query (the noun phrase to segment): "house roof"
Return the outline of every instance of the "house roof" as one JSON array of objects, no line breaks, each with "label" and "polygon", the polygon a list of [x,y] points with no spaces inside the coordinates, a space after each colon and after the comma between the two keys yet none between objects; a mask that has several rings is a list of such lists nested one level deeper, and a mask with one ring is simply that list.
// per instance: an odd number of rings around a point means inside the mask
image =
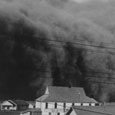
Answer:
[{"label": "house roof", "polygon": [[85,96],[81,102],[84,103],[98,103],[96,100],[87,96]]},{"label": "house roof", "polygon": [[19,111],[0,111],[0,115],[20,115],[21,112]]},{"label": "house roof", "polygon": [[[115,106],[81,106],[77,107],[73,107],[73,109],[77,114],[78,115],[111,115],[115,114]],[[68,113],[65,115],[70,115]]]},{"label": "house roof", "polygon": [[34,107],[35,103],[34,101],[33,101],[26,101],[27,103],[33,105]]},{"label": "house roof", "polygon": [[60,87],[52,86],[48,86],[46,90],[46,93],[42,96],[36,99],[37,101],[48,102],[71,102],[75,103],[76,102],[81,102],[79,103],[84,102],[91,102],[96,103],[96,102],[95,100],[90,98],[86,96],[84,89],[80,87],[70,87],[72,88],[66,87]]},{"label": "house roof", "polygon": [[10,102],[17,105],[29,105],[26,101],[22,100],[7,100]]},{"label": "house roof", "polygon": [[[1,105],[12,106],[12,105],[15,106],[17,105],[12,101],[10,100],[6,100],[4,101],[3,101]],[[7,102],[8,102],[8,103],[7,104]]]},{"label": "house roof", "polygon": [[28,109],[24,111],[20,112],[22,113],[31,112],[36,112],[34,111],[41,112],[42,112],[41,109],[35,108],[33,109]]},{"label": "house roof", "polygon": [[40,113],[39,115],[41,115],[41,111],[40,109],[27,109],[29,110],[21,111],[0,111],[0,115],[20,115],[27,112],[36,112],[36,110],[39,114]]}]

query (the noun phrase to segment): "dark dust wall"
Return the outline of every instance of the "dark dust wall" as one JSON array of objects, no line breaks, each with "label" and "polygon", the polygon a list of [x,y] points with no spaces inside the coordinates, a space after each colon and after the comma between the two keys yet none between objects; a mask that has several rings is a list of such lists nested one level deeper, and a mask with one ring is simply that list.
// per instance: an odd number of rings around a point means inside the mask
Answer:
[{"label": "dark dust wall", "polygon": [[1,0],[0,3],[0,99],[7,98],[7,99],[11,98],[31,100],[42,94],[44,89],[47,85],[66,86],[77,86],[84,87],[88,95],[100,101],[114,101],[115,83],[115,77],[114,79],[115,71],[115,62],[114,64],[115,56],[114,52],[115,44],[114,46],[115,38],[114,32],[115,18],[114,14],[115,10],[115,1],[105,2],[97,1],[81,3],[77,3],[67,0],[57,1],[47,0],[11,0],[9,1],[5,0]]}]

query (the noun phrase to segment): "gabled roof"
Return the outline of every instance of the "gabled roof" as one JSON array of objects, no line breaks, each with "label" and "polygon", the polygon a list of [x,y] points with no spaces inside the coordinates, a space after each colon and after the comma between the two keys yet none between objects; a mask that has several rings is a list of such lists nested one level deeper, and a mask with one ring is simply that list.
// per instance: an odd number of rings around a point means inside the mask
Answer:
[{"label": "gabled roof", "polygon": [[7,100],[10,102],[14,104],[22,106],[20,105],[29,105],[26,101],[22,100]]},{"label": "gabled roof", "polygon": [[[73,109],[76,113],[78,115],[111,115],[115,114],[115,106],[81,106],[77,107],[73,107]],[[68,114],[69,112],[65,115],[70,115]]]},{"label": "gabled roof", "polygon": [[1,105],[2,105],[13,106],[11,105],[16,106],[16,104],[11,100],[6,100],[4,101],[3,101]]},{"label": "gabled roof", "polygon": [[92,102],[96,103],[96,101],[92,99],[90,99],[90,98],[86,96],[84,89],[80,87],[70,87],[72,88],[66,87],[60,87],[52,86],[48,86],[46,89],[46,90],[45,94],[37,99],[36,99],[37,101],[48,102],[69,102],[73,103],[77,102],[75,103],[80,102],[80,103],[83,102]]},{"label": "gabled roof", "polygon": [[87,96],[85,96],[81,102],[84,103],[98,103],[96,100]]},{"label": "gabled roof", "polygon": [[[46,99],[49,98],[47,97],[51,95],[47,94],[44,94],[44,95],[36,99],[36,101],[44,102],[49,99]],[[53,101],[51,101],[51,102],[52,102]],[[49,101],[50,101],[50,100],[49,100]]]}]

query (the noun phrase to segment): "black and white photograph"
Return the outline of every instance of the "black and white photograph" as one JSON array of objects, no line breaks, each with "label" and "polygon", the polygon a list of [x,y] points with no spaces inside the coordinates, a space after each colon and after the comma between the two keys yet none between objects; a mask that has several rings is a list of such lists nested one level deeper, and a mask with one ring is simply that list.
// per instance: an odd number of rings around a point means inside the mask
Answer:
[{"label": "black and white photograph", "polygon": [[0,115],[115,115],[115,0],[0,0]]}]

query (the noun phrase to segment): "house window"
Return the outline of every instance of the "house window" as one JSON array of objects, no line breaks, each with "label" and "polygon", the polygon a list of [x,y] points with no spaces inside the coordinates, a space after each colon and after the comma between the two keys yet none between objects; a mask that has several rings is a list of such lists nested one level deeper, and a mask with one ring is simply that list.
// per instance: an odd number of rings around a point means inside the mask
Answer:
[{"label": "house window", "polygon": [[66,110],[66,103],[64,103],[63,105],[64,113]]},{"label": "house window", "polygon": [[30,115],[32,115],[32,112],[30,112]]},{"label": "house window", "polygon": [[95,106],[99,106],[99,103],[95,103]]},{"label": "house window", "polygon": [[46,103],[46,109],[48,109],[48,103]]},{"label": "house window", "polygon": [[9,107],[11,106],[7,106],[7,109],[11,108]]},{"label": "house window", "polygon": [[35,105],[32,107],[35,108]]},{"label": "house window", "polygon": [[59,111],[57,114],[58,115],[60,115]]},{"label": "house window", "polygon": [[83,103],[83,106],[89,106],[89,103]]},{"label": "house window", "polygon": [[73,105],[78,106],[82,106],[82,104],[80,103],[76,103]]},{"label": "house window", "polygon": [[66,103],[64,103],[64,108],[66,108]]},{"label": "house window", "polygon": [[55,108],[57,108],[57,103],[55,103]]},{"label": "house window", "polygon": [[72,106],[74,106],[74,103],[72,103]]}]

